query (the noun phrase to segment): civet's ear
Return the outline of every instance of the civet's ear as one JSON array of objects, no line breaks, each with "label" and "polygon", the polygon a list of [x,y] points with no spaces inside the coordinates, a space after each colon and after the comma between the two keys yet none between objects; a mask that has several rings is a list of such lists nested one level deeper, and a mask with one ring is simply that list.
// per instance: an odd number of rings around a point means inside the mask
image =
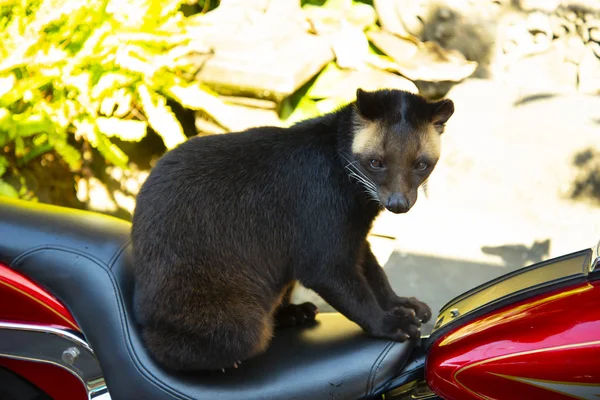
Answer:
[{"label": "civet's ear", "polygon": [[435,128],[440,134],[444,132],[444,127],[446,123],[454,113],[454,103],[449,99],[445,99],[434,103],[432,103],[432,114],[431,121]]},{"label": "civet's ear", "polygon": [[372,121],[376,119],[381,107],[381,104],[377,102],[376,96],[373,92],[369,92],[358,88],[356,92],[356,109],[361,116],[366,119]]}]

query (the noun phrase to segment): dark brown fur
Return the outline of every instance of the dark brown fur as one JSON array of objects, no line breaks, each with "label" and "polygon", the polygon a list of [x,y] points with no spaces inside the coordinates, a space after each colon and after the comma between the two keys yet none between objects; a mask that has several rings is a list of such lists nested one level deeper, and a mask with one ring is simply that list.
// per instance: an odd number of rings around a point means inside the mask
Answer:
[{"label": "dark brown fur", "polygon": [[[373,336],[402,341],[419,335],[420,320],[427,321],[431,316],[430,308],[415,299],[398,297],[391,288],[383,270],[376,261],[366,239],[373,220],[385,206],[395,212],[406,212],[414,204],[418,187],[430,174],[439,156],[439,135],[454,109],[450,100],[431,103],[416,95],[396,90],[365,92],[358,90],[358,101],[328,115],[308,120],[288,128],[263,127],[226,135],[193,138],[166,154],[156,165],[139,194],[133,221],[134,270],[136,281],[134,307],[147,347],[154,358],[167,367],[178,370],[226,369],[267,349],[275,326],[288,326],[313,320],[317,311],[313,304],[289,305],[289,297],[296,281],[316,291],[330,304]],[[369,138],[358,147],[355,142],[366,129],[371,129]],[[381,168],[371,169],[374,159],[381,163]],[[416,170],[420,163],[427,163],[425,170]]]}]

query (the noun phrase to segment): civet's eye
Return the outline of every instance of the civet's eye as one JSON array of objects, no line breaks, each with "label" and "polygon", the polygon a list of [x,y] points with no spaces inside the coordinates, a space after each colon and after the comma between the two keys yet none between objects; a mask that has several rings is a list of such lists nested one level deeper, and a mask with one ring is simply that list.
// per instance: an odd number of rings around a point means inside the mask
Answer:
[{"label": "civet's eye", "polygon": [[383,167],[383,163],[379,160],[375,159],[371,159],[369,164],[372,169],[382,169]]},{"label": "civet's eye", "polygon": [[422,172],[424,171],[429,167],[428,163],[427,163],[423,161],[416,163],[415,170],[420,171],[418,172]]}]

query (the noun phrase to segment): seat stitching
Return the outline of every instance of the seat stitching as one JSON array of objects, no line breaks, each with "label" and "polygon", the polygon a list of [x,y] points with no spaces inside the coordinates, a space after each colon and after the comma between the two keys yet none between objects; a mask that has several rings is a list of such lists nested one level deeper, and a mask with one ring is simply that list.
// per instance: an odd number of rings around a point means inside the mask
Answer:
[{"label": "seat stitching", "polygon": [[375,359],[372,366],[368,376],[367,379],[367,383],[366,390],[365,394],[368,394],[370,390],[371,377],[373,374],[374,369],[377,362],[382,356],[386,349],[390,346],[391,342],[388,342],[384,347],[381,352]]},{"label": "seat stitching", "polygon": [[16,257],[12,261],[8,266],[13,268],[23,259],[27,257],[32,254],[41,250],[56,250],[68,252],[82,256],[87,258],[99,265],[105,270],[107,269],[103,267],[107,264],[97,257],[85,252],[79,250],[64,246],[56,245],[41,245],[29,249],[21,253]]},{"label": "seat stitching", "polygon": [[[139,360],[131,348],[131,341],[129,336],[126,331],[127,322],[124,319],[124,305],[122,300],[121,291],[116,288],[114,275],[109,270],[107,265],[103,262],[99,260],[94,256],[87,254],[75,249],[59,246],[39,246],[23,253],[13,260],[11,266],[17,264],[17,258],[19,263],[20,262],[34,253],[43,250],[50,250],[61,251],[80,255],[99,265],[107,274],[110,280],[113,290],[116,295],[117,304],[120,310],[119,317],[121,321],[121,327],[124,338],[128,338],[125,342],[127,350],[133,362],[133,365],[140,374],[145,380],[159,389],[168,395],[174,395],[181,399],[194,400],[163,382],[146,369]],[[149,379],[148,375],[156,381]]]},{"label": "seat stitching", "polygon": [[113,266],[120,257],[125,249],[128,247],[131,242],[130,238],[122,244],[120,248],[117,249],[107,264],[108,268],[112,271]]},{"label": "seat stitching", "polygon": [[381,354],[375,361],[370,373],[369,380],[367,387],[367,391],[366,394],[367,396],[373,391],[376,375],[387,356],[391,350],[396,344],[396,342],[389,342],[387,346],[383,349]]}]

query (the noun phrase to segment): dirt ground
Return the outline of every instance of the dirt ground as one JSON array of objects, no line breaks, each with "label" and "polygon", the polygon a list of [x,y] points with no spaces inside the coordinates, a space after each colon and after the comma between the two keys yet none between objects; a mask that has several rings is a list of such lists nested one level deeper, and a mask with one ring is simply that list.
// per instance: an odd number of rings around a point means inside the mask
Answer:
[{"label": "dirt ground", "polygon": [[[398,294],[418,296],[437,310],[450,299],[476,285],[530,263],[590,247],[600,240],[600,207],[592,202],[571,200],[569,194],[576,171],[572,163],[576,153],[587,148],[600,149],[600,96],[585,96],[576,92],[555,96],[542,96],[517,104],[519,88],[510,86],[501,80],[469,80],[454,87],[448,95],[455,103],[456,111],[448,125],[443,137],[442,159],[429,181],[427,199],[422,194],[413,209],[406,215],[383,214],[372,232],[386,237],[372,236],[372,245]],[[312,293],[298,290],[297,299],[312,298],[325,311],[332,310]],[[538,249],[530,249],[535,241],[543,242]],[[425,331],[432,329],[429,323]]]}]

